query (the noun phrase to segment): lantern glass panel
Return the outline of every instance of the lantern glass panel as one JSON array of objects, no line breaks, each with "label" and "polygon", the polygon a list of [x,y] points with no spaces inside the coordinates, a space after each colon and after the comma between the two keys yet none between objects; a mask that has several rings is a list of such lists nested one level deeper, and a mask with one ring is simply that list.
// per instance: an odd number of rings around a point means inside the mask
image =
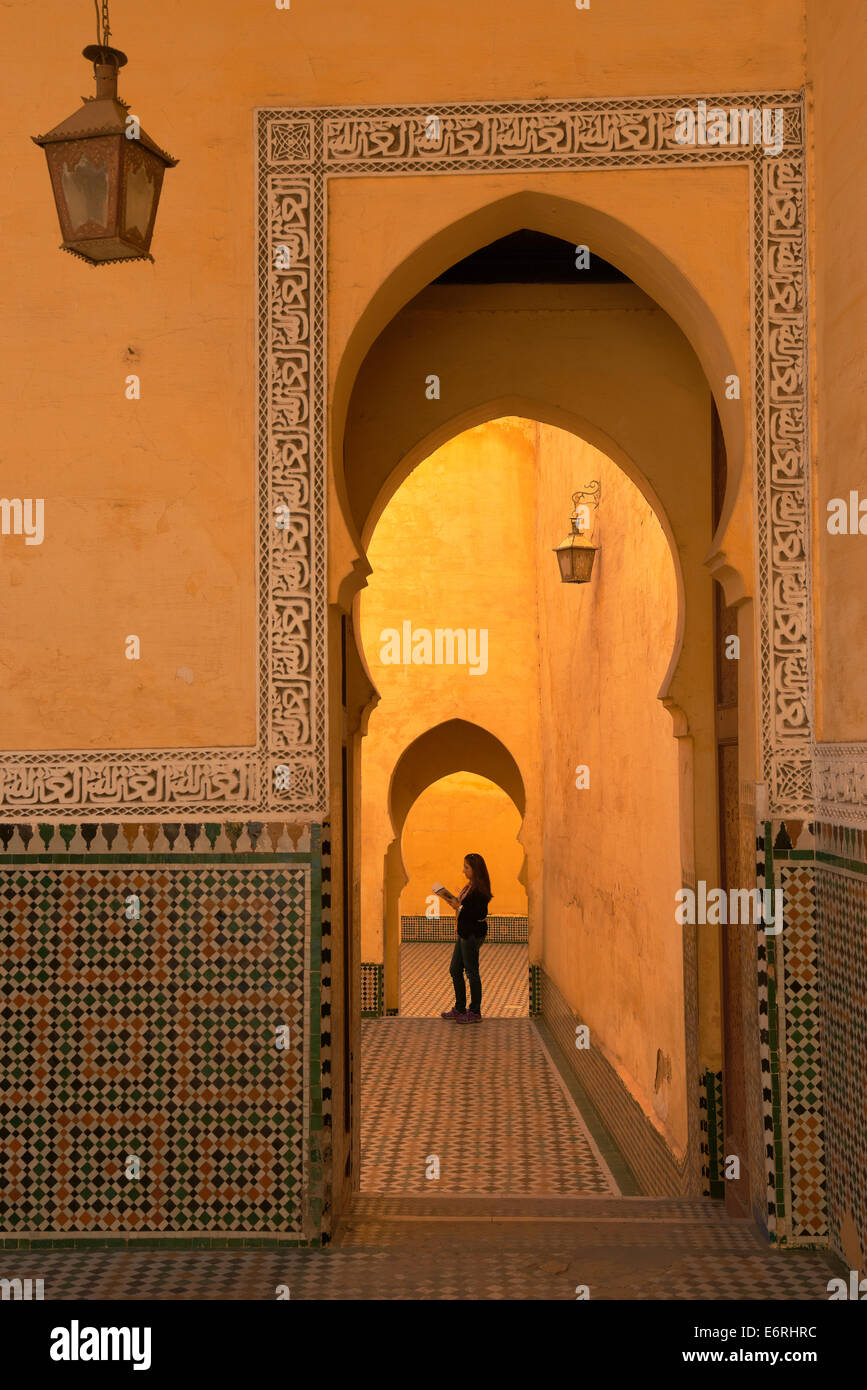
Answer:
[{"label": "lantern glass panel", "polygon": [[580,549],[574,547],[571,552],[572,560],[572,582],[588,582],[591,575],[595,553],[594,549],[585,547]]},{"label": "lantern glass panel", "polygon": [[127,160],[124,229],[124,234],[144,242],[150,228],[156,189],[155,171],[148,160],[142,158],[137,163]]},{"label": "lantern glass panel", "polygon": [[90,231],[103,231],[107,229],[109,198],[109,173],[105,164],[81,154],[72,162],[63,164],[61,175],[62,192],[66,204],[71,234],[75,236]]}]

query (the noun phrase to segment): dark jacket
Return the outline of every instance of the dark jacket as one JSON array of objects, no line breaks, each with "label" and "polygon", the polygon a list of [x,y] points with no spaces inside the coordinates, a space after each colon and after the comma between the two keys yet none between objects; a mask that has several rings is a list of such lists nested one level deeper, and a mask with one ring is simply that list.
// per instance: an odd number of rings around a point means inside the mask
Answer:
[{"label": "dark jacket", "polygon": [[474,936],[484,939],[487,933],[487,922],[488,900],[485,894],[478,890],[471,889],[462,900],[457,920],[457,931],[459,936],[463,938]]}]

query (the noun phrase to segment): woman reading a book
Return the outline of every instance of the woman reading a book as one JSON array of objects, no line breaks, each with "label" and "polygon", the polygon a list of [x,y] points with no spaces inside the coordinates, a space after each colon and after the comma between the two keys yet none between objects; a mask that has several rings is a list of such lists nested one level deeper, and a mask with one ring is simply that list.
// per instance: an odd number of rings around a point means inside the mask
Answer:
[{"label": "woman reading a book", "polygon": [[[492,896],[488,872],[483,857],[472,852],[464,857],[463,872],[468,881],[457,898],[440,884],[433,885],[433,892],[457,912],[457,937],[450,967],[455,996],[455,1006],[441,1014],[442,1018],[464,1024],[480,1022],[482,990],[479,968],[479,951],[487,931],[487,919],[488,904]],[[470,985],[470,1005],[467,1009],[465,975]]]}]

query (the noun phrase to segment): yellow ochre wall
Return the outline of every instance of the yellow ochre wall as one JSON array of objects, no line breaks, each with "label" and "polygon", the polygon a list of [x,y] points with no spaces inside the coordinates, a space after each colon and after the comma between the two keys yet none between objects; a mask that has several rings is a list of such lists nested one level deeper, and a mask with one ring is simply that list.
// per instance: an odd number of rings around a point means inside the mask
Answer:
[{"label": "yellow ochre wall", "polygon": [[[462,867],[464,853],[481,853],[487,864],[494,896],[488,911],[493,915],[527,915],[527,893],[518,879],[525,855],[517,839],[521,828],[521,815],[507,794],[486,778],[467,773],[456,773],[435,783],[419,796],[407,816],[402,843],[403,860],[410,880],[400,898],[401,915],[425,915],[433,882],[441,882],[454,893],[458,893],[465,883]],[[441,916],[454,920],[454,914],[441,902]]]},{"label": "yellow ochre wall", "polygon": [[[657,697],[674,647],[677,613],[675,574],[669,545],[651,509],[622,471],[601,453],[553,428],[539,427],[538,564],[540,629],[542,757],[545,771],[542,954],[544,968],[636,1098],[680,1155],[686,1146],[686,1067],[681,929],[674,924],[675,893],[680,886],[677,750],[670,717]],[[592,539],[600,546],[588,585],[564,585],[545,557],[552,535],[564,530],[564,499],[593,478],[602,482]],[[589,786],[578,788],[576,773],[578,766],[588,769]],[[671,1066],[662,1065],[660,1089],[654,1087],[659,1051]]]},{"label": "yellow ochre wall", "polygon": [[867,128],[863,117],[864,65],[867,48],[867,5],[812,0],[807,4],[810,89],[814,103],[812,178],[813,262],[815,276],[812,435],[815,478],[813,519],[819,581],[815,595],[817,654],[817,738],[828,742],[867,739],[867,682],[864,678],[864,654],[867,648],[867,536],[828,534],[828,501],[848,498],[853,489],[867,502],[867,413],[863,388],[867,369],[867,259],[864,255],[864,229],[867,224]]},{"label": "yellow ochre wall", "polygon": [[[510,9],[506,24],[500,0],[445,0],[434,8],[331,0],[324,24],[322,7],[216,0],[204,7],[154,0],[146,6],[115,5],[113,41],[130,55],[119,89],[148,132],[181,161],[166,177],[153,247],[156,263],[93,269],[62,253],[43,153],[29,142],[74,109],[93,81],[80,49],[94,38],[92,5],[16,0],[0,8],[0,48],[16,54],[29,33],[39,59],[7,64],[0,158],[6,174],[1,212],[6,276],[0,342],[0,379],[11,410],[3,440],[3,495],[46,497],[47,539],[41,548],[3,540],[0,725],[7,748],[233,744],[253,742],[255,713],[253,470],[254,440],[254,110],[257,106],[585,96],[798,87],[804,79],[804,24],[801,0],[770,0],[761,7],[699,7],[686,15],[677,0],[630,0],[581,12],[554,0]],[[329,313],[350,329],[400,249],[404,213],[383,230],[368,199],[360,207],[332,206],[328,234],[339,243],[342,263]],[[473,179],[431,179],[445,221]],[[710,276],[731,238],[721,235],[698,247],[697,283]],[[122,639],[134,631],[143,638],[142,661],[124,661]],[[126,402],[122,382],[131,369],[142,374],[142,399]],[[419,180],[395,180],[390,192],[411,205]],[[666,227],[674,241],[692,235],[675,207]],[[349,553],[331,497],[335,553]],[[344,281],[360,288],[352,304],[338,302]],[[664,176],[659,205],[668,205],[673,181]],[[427,230],[410,226],[410,249]]]},{"label": "yellow ochre wall", "polygon": [[[389,784],[397,759],[418,736],[447,719],[461,718],[498,737],[518,763],[526,789],[535,788],[539,770],[536,621],[533,593],[535,490],[534,465],[535,426],[531,422],[507,418],[462,433],[421,463],[395,494],[382,515],[367,552],[373,572],[359,599],[362,648],[381,700],[372,713],[362,748],[361,876],[362,960],[381,960],[383,949],[383,856],[393,834],[388,801]],[[417,629],[480,628],[488,629],[488,671],[472,676],[467,665],[383,665],[381,635],[388,628],[400,629],[405,618]],[[438,847],[430,850],[438,865],[434,875],[453,890],[460,866],[450,834],[444,830]]]}]

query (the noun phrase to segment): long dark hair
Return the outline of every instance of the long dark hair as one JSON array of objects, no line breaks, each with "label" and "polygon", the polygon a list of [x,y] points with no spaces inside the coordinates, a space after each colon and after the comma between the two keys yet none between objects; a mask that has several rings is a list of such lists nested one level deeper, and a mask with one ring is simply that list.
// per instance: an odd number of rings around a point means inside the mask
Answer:
[{"label": "long dark hair", "polygon": [[479,853],[468,853],[464,857],[471,870],[471,889],[483,893],[489,902],[492,896],[489,874],[484,859]]}]

